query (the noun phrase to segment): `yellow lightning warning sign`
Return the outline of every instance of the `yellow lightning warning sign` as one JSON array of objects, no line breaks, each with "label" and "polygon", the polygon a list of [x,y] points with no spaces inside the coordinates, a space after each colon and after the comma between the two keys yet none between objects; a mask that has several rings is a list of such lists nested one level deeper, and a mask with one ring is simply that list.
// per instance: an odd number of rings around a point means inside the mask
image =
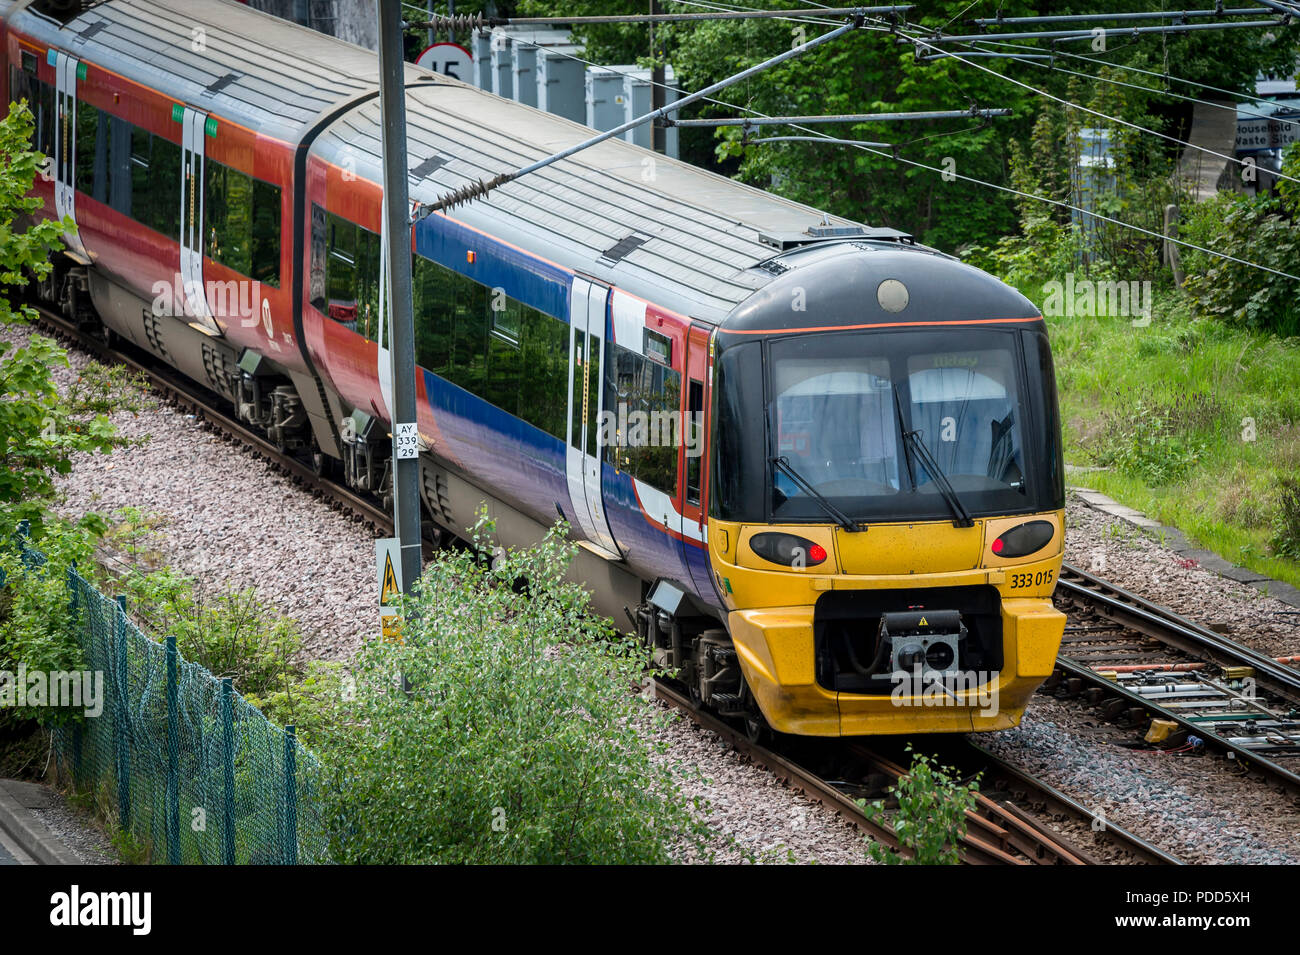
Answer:
[{"label": "yellow lightning warning sign", "polygon": [[396,606],[400,599],[401,591],[397,581],[391,554],[385,554],[385,565],[383,570],[380,600],[380,606]]},{"label": "yellow lightning warning sign", "polygon": [[928,623],[925,617],[922,617],[919,622],[917,626],[928,626]]},{"label": "yellow lightning warning sign", "polygon": [[377,540],[375,549],[377,581],[379,588],[379,607],[383,636],[385,640],[402,643],[402,618],[400,608],[402,592],[400,573],[400,541],[395,538]]}]

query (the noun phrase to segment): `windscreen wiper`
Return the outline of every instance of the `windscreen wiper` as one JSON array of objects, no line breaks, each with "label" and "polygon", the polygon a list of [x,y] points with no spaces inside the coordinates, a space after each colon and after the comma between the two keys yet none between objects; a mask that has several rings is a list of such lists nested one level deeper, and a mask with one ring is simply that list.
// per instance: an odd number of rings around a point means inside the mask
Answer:
[{"label": "windscreen wiper", "polygon": [[[893,388],[895,408],[904,441],[904,455],[908,455],[909,450],[914,453],[939,490],[954,515],[953,521],[954,527],[973,527],[973,521],[942,469],[923,441],[919,430],[907,430],[903,424],[901,408],[897,386]],[[911,471],[909,458],[909,475]]]},{"label": "windscreen wiper", "polygon": [[799,486],[802,490],[816,501],[837,524],[847,532],[857,532],[861,530],[857,525],[825,497],[817,491],[798,473],[784,456],[774,456],[769,459],[770,463],[780,470]]}]

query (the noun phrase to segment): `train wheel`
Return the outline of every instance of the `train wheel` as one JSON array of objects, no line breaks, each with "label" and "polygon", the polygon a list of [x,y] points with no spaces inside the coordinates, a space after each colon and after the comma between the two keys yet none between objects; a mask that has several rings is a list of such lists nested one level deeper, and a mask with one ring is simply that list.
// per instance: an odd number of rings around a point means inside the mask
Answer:
[{"label": "train wheel", "polygon": [[771,740],[772,733],[771,728],[758,706],[747,684],[742,683],[745,700],[745,710],[743,718],[743,726],[745,734],[751,743],[758,745],[764,745]]}]

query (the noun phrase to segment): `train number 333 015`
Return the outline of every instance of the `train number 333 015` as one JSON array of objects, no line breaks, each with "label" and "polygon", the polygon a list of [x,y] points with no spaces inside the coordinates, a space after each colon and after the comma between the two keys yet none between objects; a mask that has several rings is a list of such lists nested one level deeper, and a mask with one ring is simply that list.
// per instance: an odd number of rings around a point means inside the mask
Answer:
[{"label": "train number 333 015", "polygon": [[1054,570],[1048,569],[1034,573],[1014,573],[1010,575],[1010,588],[1015,589],[1043,585],[1052,583],[1054,576]]}]

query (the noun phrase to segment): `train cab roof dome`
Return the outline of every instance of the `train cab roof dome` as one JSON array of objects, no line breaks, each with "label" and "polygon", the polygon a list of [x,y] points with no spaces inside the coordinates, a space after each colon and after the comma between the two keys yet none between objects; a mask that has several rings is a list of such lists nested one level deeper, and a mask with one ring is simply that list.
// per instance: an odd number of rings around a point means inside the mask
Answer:
[{"label": "train cab roof dome", "polygon": [[989,274],[935,250],[886,242],[846,241],[805,247],[774,258],[760,267],[777,274],[775,278],[738,307],[721,324],[722,332],[743,334],[855,327],[915,325],[1041,320],[1039,309],[1020,293]]}]

